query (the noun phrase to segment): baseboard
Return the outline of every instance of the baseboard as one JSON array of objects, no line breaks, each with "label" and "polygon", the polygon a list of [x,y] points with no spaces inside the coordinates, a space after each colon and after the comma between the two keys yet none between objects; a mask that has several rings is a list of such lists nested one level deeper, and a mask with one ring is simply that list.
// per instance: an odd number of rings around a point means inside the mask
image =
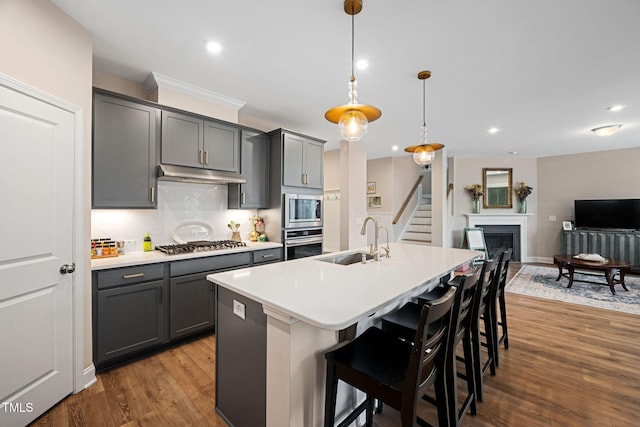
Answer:
[{"label": "baseboard", "polygon": [[540,263],[553,264],[553,258],[551,257],[528,257],[527,261],[526,262],[536,263]]},{"label": "baseboard", "polygon": [[93,363],[92,364],[83,370],[83,373],[81,383],[84,384],[83,389],[83,390],[88,388],[92,385],[97,381],[95,367]]}]

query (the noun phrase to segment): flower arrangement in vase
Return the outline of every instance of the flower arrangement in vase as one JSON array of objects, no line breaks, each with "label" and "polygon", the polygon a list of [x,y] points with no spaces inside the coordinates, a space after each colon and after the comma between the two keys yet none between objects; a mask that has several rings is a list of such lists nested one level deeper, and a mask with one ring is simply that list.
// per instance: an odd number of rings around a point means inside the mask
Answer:
[{"label": "flower arrangement in vase", "polygon": [[258,232],[258,227],[262,228],[262,227],[264,223],[263,218],[256,214],[251,217],[253,228],[253,230],[249,233],[249,237],[250,241],[258,241],[260,234],[259,230]]},{"label": "flower arrangement in vase", "polygon": [[480,213],[480,197],[484,196],[483,187],[481,184],[474,184],[464,189],[471,195],[473,200],[472,213]]},{"label": "flower arrangement in vase", "polygon": [[518,187],[514,191],[519,201],[518,212],[521,213],[527,213],[527,197],[532,193],[533,187],[529,186],[523,181],[521,181]]}]

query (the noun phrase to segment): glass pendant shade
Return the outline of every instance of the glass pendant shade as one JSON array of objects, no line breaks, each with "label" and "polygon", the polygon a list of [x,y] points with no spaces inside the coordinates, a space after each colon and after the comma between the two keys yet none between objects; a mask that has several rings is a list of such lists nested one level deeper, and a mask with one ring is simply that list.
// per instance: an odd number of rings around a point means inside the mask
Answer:
[{"label": "glass pendant shade", "polygon": [[355,43],[354,16],[362,10],[362,0],[344,0],[344,12],[351,16],[351,76],[349,82],[349,103],[333,107],[325,112],[325,117],[328,121],[338,124],[343,139],[347,141],[358,141],[365,135],[368,129],[368,123],[372,122],[378,119],[382,114],[380,110],[373,105],[359,104],[357,100],[357,82],[354,75],[355,61]]},{"label": "glass pendant shade", "polygon": [[406,152],[412,153],[413,159],[415,163],[421,166],[426,166],[431,164],[435,159],[436,155],[436,151],[442,149],[445,145],[438,143],[428,142],[425,114],[425,97],[426,99],[425,90],[425,80],[431,76],[431,72],[427,70],[418,73],[418,79],[422,80],[423,84],[423,122],[420,128],[420,133],[419,138],[420,144],[405,148]]},{"label": "glass pendant shade", "polygon": [[342,138],[347,141],[358,141],[368,131],[368,121],[365,115],[361,112],[357,110],[349,110],[342,114],[338,123]]},{"label": "glass pendant shade", "polygon": [[423,166],[427,165],[432,163],[435,158],[436,153],[432,148],[426,145],[418,146],[413,153],[413,159],[416,164]]}]

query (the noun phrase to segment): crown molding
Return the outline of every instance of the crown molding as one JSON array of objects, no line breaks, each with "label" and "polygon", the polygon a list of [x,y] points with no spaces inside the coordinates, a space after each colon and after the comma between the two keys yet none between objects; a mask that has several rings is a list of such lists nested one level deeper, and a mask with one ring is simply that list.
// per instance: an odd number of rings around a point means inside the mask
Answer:
[{"label": "crown molding", "polygon": [[155,72],[151,72],[142,84],[149,93],[153,91],[157,88],[166,88],[174,90],[203,99],[212,102],[233,108],[237,110],[241,109],[246,103],[246,102],[212,91],[198,87],[189,83],[184,82]]}]

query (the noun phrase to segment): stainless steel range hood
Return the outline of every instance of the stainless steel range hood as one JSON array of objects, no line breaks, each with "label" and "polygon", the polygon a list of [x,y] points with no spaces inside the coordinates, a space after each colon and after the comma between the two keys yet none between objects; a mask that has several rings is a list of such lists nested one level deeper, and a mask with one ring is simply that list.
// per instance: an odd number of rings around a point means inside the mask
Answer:
[{"label": "stainless steel range hood", "polygon": [[179,182],[200,183],[213,184],[246,183],[246,179],[242,175],[233,172],[219,171],[181,166],[161,164],[159,165],[157,174],[158,180]]}]

